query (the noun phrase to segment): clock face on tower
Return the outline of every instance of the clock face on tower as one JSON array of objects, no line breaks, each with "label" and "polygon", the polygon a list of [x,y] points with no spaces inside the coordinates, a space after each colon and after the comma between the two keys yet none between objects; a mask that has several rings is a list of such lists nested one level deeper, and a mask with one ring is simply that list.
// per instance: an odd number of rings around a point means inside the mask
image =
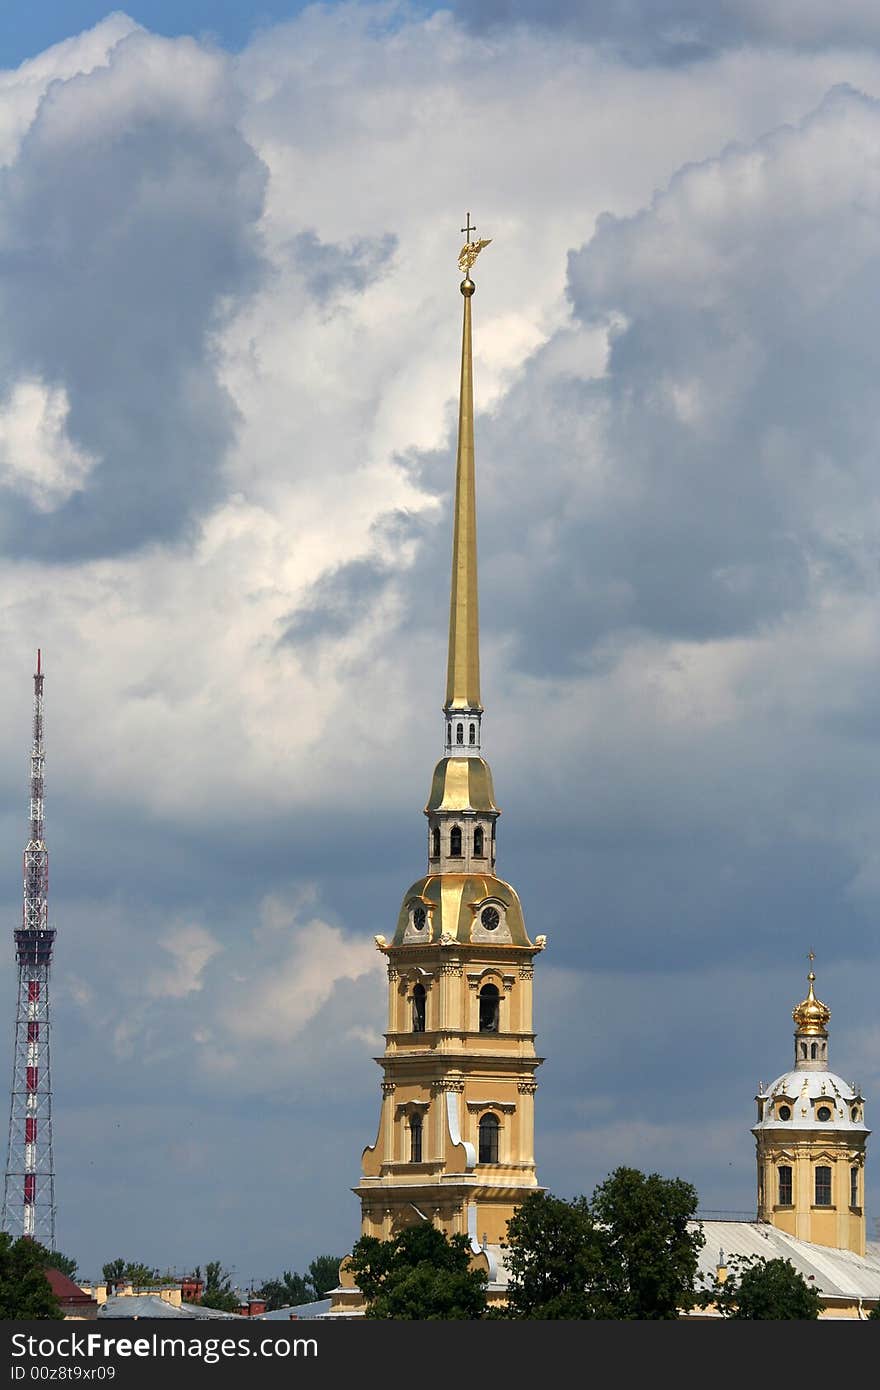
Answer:
[{"label": "clock face on tower", "polygon": [[414,928],[418,931],[424,930],[426,922],[426,911],[424,907],[418,906],[413,910],[412,919]]},{"label": "clock face on tower", "polygon": [[496,908],[490,906],[482,910],[481,917],[481,923],[484,928],[489,931],[493,931],[498,927],[500,920],[500,914]]}]

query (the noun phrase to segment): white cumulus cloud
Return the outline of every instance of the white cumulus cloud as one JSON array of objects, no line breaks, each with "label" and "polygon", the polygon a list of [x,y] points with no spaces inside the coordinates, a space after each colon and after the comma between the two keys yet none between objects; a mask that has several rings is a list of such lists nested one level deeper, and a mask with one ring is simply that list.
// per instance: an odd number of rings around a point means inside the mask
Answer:
[{"label": "white cumulus cloud", "polygon": [[67,427],[70,405],[68,393],[63,386],[50,386],[38,379],[22,379],[14,384],[0,405],[0,484],[21,493],[41,512],[49,512],[82,488],[97,460],[94,455],[74,444],[68,436]]}]

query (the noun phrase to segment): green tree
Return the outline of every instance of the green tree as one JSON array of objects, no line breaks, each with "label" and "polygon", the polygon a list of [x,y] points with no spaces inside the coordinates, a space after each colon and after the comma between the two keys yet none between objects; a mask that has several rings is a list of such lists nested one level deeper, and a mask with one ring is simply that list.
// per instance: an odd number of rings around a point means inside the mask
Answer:
[{"label": "green tree", "polygon": [[309,1263],[308,1276],[315,1299],[323,1299],[329,1291],[337,1287],[339,1280],[339,1268],[342,1258],[330,1255],[318,1255]]},{"label": "green tree", "polygon": [[868,1320],[880,1320],[880,1302],[877,1302],[868,1315]]},{"label": "green tree", "polygon": [[705,1242],[701,1228],[688,1229],[697,1209],[698,1195],[692,1184],[678,1178],[666,1179],[655,1173],[647,1176],[634,1168],[620,1167],[595,1189],[591,1204],[592,1214],[602,1234],[605,1291],[616,1319],[639,1320],[673,1319],[693,1303],[699,1251]]},{"label": "green tree", "polygon": [[102,1271],[103,1277],[106,1283],[110,1284],[114,1284],[123,1278],[125,1270],[125,1262],[121,1257],[103,1264]]},{"label": "green tree", "polygon": [[46,1265],[61,1272],[73,1280],[77,1277],[78,1262],[73,1258],[65,1255],[58,1251],[51,1251],[47,1253]]},{"label": "green tree", "polygon": [[480,1318],[485,1314],[487,1277],[484,1271],[472,1269],[470,1244],[464,1235],[447,1236],[428,1222],[406,1228],[387,1242],[366,1235],[355,1242],[349,1265],[365,1300],[367,1316],[379,1319],[427,1320]]},{"label": "green tree", "polygon": [[141,1262],[124,1261],[121,1257],[103,1264],[102,1271],[104,1279],[108,1284],[130,1283],[135,1287],[143,1287],[155,1283],[158,1278],[157,1271],[151,1266]]},{"label": "green tree", "polygon": [[206,1262],[205,1271],[205,1288],[201,1301],[202,1305],[228,1312],[237,1312],[240,1306],[239,1296],[231,1290],[231,1273],[224,1269],[220,1261]]},{"label": "green tree", "polygon": [[0,1231],[0,1319],[62,1319],[63,1315],[44,1273],[51,1253],[37,1242],[27,1237],[21,1237],[14,1241],[8,1233]]},{"label": "green tree", "polygon": [[506,1316],[516,1318],[562,1319],[596,1318],[610,1315],[598,1294],[601,1289],[602,1243],[586,1198],[581,1196],[570,1203],[546,1193],[532,1193],[516,1210],[507,1227],[506,1258],[509,1274]]},{"label": "green tree", "polygon": [[297,1305],[312,1301],[314,1294],[311,1284],[305,1276],[285,1270],[281,1276],[265,1281],[257,1291],[257,1296],[265,1300],[268,1311],[293,1305]]},{"label": "green tree", "polygon": [[672,1319],[693,1303],[699,1250],[705,1241],[701,1230],[687,1227],[696,1212],[697,1193],[690,1183],[621,1166],[596,1188],[590,1201],[582,1196],[570,1202],[545,1194],[531,1194],[508,1222],[506,1246],[509,1272],[507,1316],[548,1319],[572,1318],[630,1320]]},{"label": "green tree", "polygon": [[788,1259],[733,1255],[729,1258],[726,1278],[720,1283],[716,1276],[698,1300],[704,1304],[713,1303],[724,1318],[766,1320],[813,1320],[818,1319],[821,1305],[819,1291],[804,1280]]}]

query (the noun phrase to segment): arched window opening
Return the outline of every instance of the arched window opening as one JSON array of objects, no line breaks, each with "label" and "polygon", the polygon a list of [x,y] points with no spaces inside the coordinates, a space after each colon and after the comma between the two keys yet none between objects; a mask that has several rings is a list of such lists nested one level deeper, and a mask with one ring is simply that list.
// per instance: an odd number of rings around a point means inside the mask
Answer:
[{"label": "arched window opening", "polygon": [[832,1171],[830,1166],[819,1165],[815,1170],[815,1206],[831,1206],[831,1181]]},{"label": "arched window opening", "polygon": [[475,745],[475,726],[472,722],[469,727],[469,745]]},{"label": "arched window opening", "polygon": [[464,740],[464,732],[463,723],[458,723],[456,729],[456,741],[458,745],[463,744]]},{"label": "arched window opening", "polygon": [[462,853],[462,832],[460,827],[454,826],[451,831],[450,838],[450,857],[461,857]]},{"label": "arched window opening", "polygon": [[451,744],[452,740],[452,727],[451,723],[447,723],[447,744]]},{"label": "arched window opening", "polygon": [[479,1124],[479,1163],[497,1163],[499,1148],[499,1122],[496,1116],[490,1114],[486,1114],[481,1117]]},{"label": "arched window opening", "polygon": [[858,1173],[859,1171],[857,1167],[850,1167],[850,1207],[859,1207],[858,1194]]},{"label": "arched window opening", "polygon": [[474,832],[474,844],[473,851],[475,857],[484,857],[484,833],[482,827],[477,826]]},{"label": "arched window opening", "polygon": [[422,1145],[423,1123],[421,1115],[415,1114],[410,1117],[409,1127],[410,1131],[410,1162],[415,1163],[422,1163]]},{"label": "arched window opening", "polygon": [[432,857],[439,858],[441,850],[440,845],[440,831],[438,827],[435,827],[432,831]]},{"label": "arched window opening", "polygon": [[816,1042],[812,1042],[810,1049],[811,1060],[816,1060],[818,1056],[818,1047]]},{"label": "arched window opening", "polygon": [[414,986],[412,997],[412,1012],[413,1032],[419,1033],[425,1031],[426,1009],[426,994],[425,987],[419,983]]},{"label": "arched window opening", "polygon": [[788,1165],[780,1165],[777,1170],[778,1174],[778,1204],[782,1206],[788,1206],[792,1205],[792,1168]]},{"label": "arched window opening", "polygon": [[500,997],[498,987],[490,983],[483,986],[479,995],[479,1032],[497,1032],[499,1028],[499,1015]]},{"label": "arched window opening", "polygon": [[802,1058],[807,1059],[807,1045],[804,1041],[801,1044],[801,1050]]}]

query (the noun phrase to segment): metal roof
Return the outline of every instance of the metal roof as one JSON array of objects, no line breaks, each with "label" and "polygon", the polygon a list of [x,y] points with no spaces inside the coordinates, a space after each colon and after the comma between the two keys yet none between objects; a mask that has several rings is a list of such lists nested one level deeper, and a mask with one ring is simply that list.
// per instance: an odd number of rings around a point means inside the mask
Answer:
[{"label": "metal roof", "polygon": [[753,1221],[703,1221],[689,1224],[702,1226],[705,1244],[699,1255],[699,1272],[712,1275],[719,1262],[722,1249],[727,1260],[731,1255],[758,1256],[768,1259],[788,1259],[799,1273],[828,1298],[880,1300],[880,1242],[868,1242],[868,1254],[863,1257],[852,1252],[807,1242],[787,1234],[768,1223]]},{"label": "metal roof", "polygon": [[99,1318],[123,1319],[144,1318],[182,1319],[237,1318],[238,1314],[225,1312],[195,1304],[185,1303],[178,1308],[154,1294],[139,1294],[129,1296],[115,1295],[108,1298],[105,1304],[99,1306],[98,1313]]},{"label": "metal roof", "polygon": [[329,1313],[332,1301],[330,1297],[299,1305],[291,1305],[264,1313],[256,1316],[258,1320],[290,1320],[291,1318],[307,1320],[322,1317]]}]

